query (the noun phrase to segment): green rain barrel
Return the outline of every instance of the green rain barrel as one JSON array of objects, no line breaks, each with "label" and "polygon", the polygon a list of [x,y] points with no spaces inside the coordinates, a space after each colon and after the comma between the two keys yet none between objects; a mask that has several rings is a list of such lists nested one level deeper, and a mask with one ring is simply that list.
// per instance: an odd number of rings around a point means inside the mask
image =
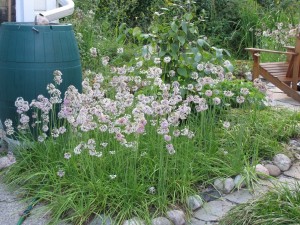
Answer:
[{"label": "green rain barrel", "polygon": [[81,92],[82,73],[79,52],[72,25],[68,24],[57,24],[41,26],[30,23],[14,23],[8,22],[1,24],[0,29],[0,120],[3,121],[8,118],[16,121],[17,115],[14,103],[18,97],[22,97],[30,103],[32,99],[36,99],[39,94],[49,97],[46,88],[47,84],[53,83],[53,71],[60,70],[63,74],[62,78],[64,82],[58,87],[62,93],[62,97],[68,86],[73,85]]}]

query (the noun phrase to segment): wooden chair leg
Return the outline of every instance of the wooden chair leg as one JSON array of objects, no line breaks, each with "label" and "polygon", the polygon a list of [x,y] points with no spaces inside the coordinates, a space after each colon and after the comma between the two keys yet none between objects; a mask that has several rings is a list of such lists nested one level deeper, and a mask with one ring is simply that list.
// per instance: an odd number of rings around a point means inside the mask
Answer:
[{"label": "wooden chair leg", "polygon": [[258,73],[260,73],[259,68],[259,56],[257,54],[259,53],[254,53],[253,56],[253,61],[254,59],[253,66],[253,73],[252,80],[254,80],[259,77],[260,74]]}]

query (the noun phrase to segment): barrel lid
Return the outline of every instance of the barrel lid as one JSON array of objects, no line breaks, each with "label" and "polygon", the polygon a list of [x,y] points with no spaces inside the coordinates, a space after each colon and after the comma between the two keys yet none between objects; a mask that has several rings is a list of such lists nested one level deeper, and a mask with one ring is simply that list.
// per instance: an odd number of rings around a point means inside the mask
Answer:
[{"label": "barrel lid", "polygon": [[65,31],[72,30],[72,25],[70,24],[51,23],[48,25],[36,25],[35,23],[31,22],[4,22],[1,24],[1,28],[5,30],[13,30],[17,31],[18,30],[23,31],[32,30],[36,30],[42,32],[48,32],[52,30],[61,31]]}]

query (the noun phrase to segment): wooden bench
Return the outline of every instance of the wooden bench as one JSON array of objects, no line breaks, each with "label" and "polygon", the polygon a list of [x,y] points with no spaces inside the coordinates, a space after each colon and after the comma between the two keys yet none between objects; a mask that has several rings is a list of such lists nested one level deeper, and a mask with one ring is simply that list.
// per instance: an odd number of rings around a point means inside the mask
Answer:
[{"label": "wooden bench", "polygon": [[[253,48],[246,48],[246,50],[250,51],[252,55],[253,59],[253,72],[252,70],[253,75],[252,80],[256,79],[260,75],[280,89],[289,96],[296,100],[300,102],[300,92],[297,92],[297,84],[300,80],[300,34],[298,34],[296,38],[296,43],[295,47],[287,47],[287,52],[281,51],[275,51],[263,49]],[[260,53],[284,54],[287,56],[285,62],[274,62],[260,63]]]}]

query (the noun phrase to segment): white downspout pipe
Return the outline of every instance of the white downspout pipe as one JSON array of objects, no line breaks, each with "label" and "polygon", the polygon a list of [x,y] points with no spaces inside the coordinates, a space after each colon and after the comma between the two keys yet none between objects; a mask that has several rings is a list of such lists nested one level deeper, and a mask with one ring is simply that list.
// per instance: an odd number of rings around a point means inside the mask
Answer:
[{"label": "white downspout pipe", "polygon": [[59,19],[70,15],[73,14],[74,10],[74,2],[71,0],[58,0],[58,2],[61,6],[61,7],[51,10],[42,13],[40,14],[45,17],[50,21],[48,22],[54,21]]}]

